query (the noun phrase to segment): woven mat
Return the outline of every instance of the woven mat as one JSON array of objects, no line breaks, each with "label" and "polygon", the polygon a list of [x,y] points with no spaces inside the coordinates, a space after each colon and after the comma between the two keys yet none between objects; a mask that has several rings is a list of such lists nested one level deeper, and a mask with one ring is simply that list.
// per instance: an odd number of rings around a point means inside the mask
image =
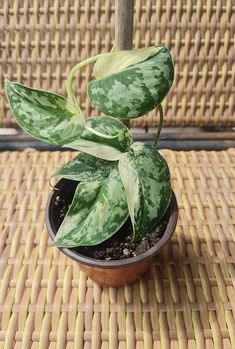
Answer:
[{"label": "woven mat", "polygon": [[179,220],[176,233],[169,244],[156,258],[149,271],[139,280],[130,285],[116,289],[103,288],[95,284],[82,273],[76,263],[66,257],[57,249],[48,249],[48,237],[44,224],[44,210],[49,190],[48,177],[55,168],[71,158],[73,154],[69,152],[40,152],[33,150],[0,153],[0,278],[0,348],[48,349],[57,348],[75,349],[86,348],[136,349],[169,348],[220,348],[235,349],[235,237],[234,233],[235,215],[235,149],[226,151],[218,152],[184,152],[162,151],[170,164],[173,186],[179,202]]},{"label": "woven mat", "polygon": [[[235,8],[235,0],[179,1],[135,0],[134,36],[134,47],[141,47],[149,46],[161,42],[170,48],[175,62],[176,78],[172,89],[163,105],[165,117],[165,126],[235,126],[235,87],[234,78],[235,62],[234,58]],[[78,61],[100,52],[106,52],[110,50],[114,41],[114,0],[30,0],[0,0],[0,122],[7,126],[16,125],[7,106],[4,90],[4,82],[5,78],[23,83],[36,88],[48,89],[57,93],[65,95],[65,78],[69,71]],[[97,111],[92,108],[86,97],[86,86],[91,77],[91,65],[78,73],[74,83],[74,88],[82,102],[82,106],[88,116],[97,115]],[[155,111],[146,116],[133,121],[132,126],[137,127],[152,127],[157,125],[159,119]]]}]

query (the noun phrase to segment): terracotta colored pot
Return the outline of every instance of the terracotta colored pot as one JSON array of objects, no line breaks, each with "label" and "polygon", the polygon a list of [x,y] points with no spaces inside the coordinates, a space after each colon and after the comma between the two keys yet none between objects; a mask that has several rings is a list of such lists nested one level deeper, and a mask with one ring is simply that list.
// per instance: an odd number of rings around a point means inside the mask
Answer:
[{"label": "terracotta colored pot", "polygon": [[[80,269],[86,273],[89,277],[101,285],[106,286],[117,287],[131,282],[138,278],[141,274],[147,270],[150,265],[153,258],[170,239],[174,232],[178,218],[178,208],[176,198],[174,192],[173,193],[170,205],[165,215],[168,221],[165,231],[162,237],[154,246],[144,253],[135,257],[118,260],[99,260],[85,256],[72,249],[66,248],[59,248],[63,253],[76,261],[80,264]],[[56,186],[57,189],[53,189],[48,199],[46,210],[46,225],[50,236],[52,240],[54,239],[59,227],[58,224],[56,205],[56,197],[59,195],[66,200],[66,202],[71,203],[72,199],[77,183],[66,179],[61,179]]]}]

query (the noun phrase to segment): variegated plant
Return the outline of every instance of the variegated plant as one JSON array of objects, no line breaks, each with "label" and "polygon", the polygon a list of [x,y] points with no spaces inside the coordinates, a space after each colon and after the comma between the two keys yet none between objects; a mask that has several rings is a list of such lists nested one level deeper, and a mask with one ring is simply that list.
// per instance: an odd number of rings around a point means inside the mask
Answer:
[{"label": "variegated plant", "polygon": [[[162,45],[153,47],[134,50],[105,53],[89,58],[75,66],[69,74],[66,83],[68,99],[50,92],[33,89],[17,83],[6,81],[6,92],[11,109],[19,125],[28,133],[34,137],[47,143],[65,146],[79,151],[75,158],[56,171],[53,176],[70,179],[78,182],[73,200],[63,221],[52,245],[60,247],[70,247],[96,245],[107,239],[117,232],[126,220],[130,216],[133,227],[133,240],[138,241],[162,218],[170,203],[171,195],[170,174],[165,160],[155,148],[160,135],[163,119],[161,103],[172,85],[174,76],[174,68],[171,56],[167,48]],[[138,117],[155,108],[159,109],[160,121],[155,144],[133,143],[132,137],[128,129],[119,119],[129,119]],[[74,75],[78,70],[86,65],[95,62],[94,71],[95,80],[90,81],[87,88],[87,93],[90,100],[96,107],[106,115],[98,118],[90,118],[86,120],[72,88],[72,83]]]}]

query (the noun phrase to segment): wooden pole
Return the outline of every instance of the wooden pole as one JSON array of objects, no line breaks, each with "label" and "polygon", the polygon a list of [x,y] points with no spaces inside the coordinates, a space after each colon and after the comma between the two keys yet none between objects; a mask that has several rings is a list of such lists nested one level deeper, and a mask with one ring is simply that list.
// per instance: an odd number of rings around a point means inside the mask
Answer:
[{"label": "wooden pole", "polygon": [[[115,0],[115,49],[119,51],[120,50],[128,50],[132,49],[133,39],[133,28],[134,6],[134,0]],[[124,124],[128,127],[130,127],[130,121],[125,119]]]},{"label": "wooden pole", "polygon": [[133,37],[133,27],[134,5],[134,0],[116,0],[115,3],[115,46],[116,50],[125,50],[132,49]]}]

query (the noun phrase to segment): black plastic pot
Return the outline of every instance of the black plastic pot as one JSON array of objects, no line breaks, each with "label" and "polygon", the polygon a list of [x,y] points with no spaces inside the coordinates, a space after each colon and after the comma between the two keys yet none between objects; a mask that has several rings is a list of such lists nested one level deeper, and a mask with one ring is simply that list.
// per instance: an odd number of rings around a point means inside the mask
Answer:
[{"label": "black plastic pot", "polygon": [[[167,244],[174,232],[178,218],[178,208],[176,198],[173,191],[170,205],[164,217],[166,218],[168,222],[164,233],[160,240],[156,244],[143,254],[134,257],[118,260],[98,260],[81,254],[71,248],[59,248],[63,253],[76,261],[80,264],[80,269],[83,271],[96,282],[104,286],[108,286],[117,287],[132,282],[148,269],[154,256]],[[59,195],[63,198],[70,204],[72,200],[74,192],[78,183],[67,179],[61,179],[53,190],[49,196],[46,211],[46,225],[51,238],[53,241],[59,228],[58,217],[58,210],[56,201],[56,197]]]}]

